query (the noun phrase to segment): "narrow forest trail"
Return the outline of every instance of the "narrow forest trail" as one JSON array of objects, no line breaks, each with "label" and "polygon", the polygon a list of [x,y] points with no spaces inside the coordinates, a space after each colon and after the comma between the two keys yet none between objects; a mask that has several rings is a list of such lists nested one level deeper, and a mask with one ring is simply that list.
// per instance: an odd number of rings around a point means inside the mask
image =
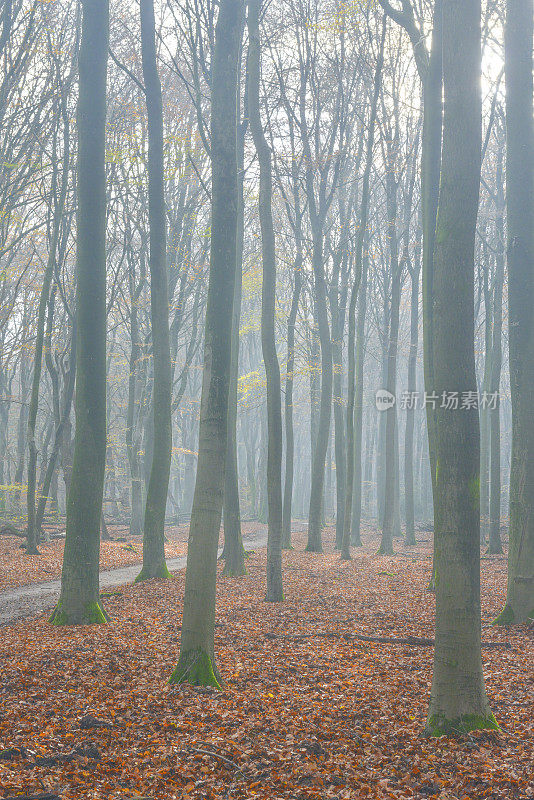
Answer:
[{"label": "narrow forest trail", "polygon": [[[35,583],[12,588],[0,593],[0,627],[14,621],[39,614],[54,607],[59,597],[61,584],[59,579]],[[128,566],[100,572],[100,587],[102,591],[133,582],[140,570],[139,563]],[[262,528],[244,535],[243,539],[245,544],[248,548],[261,549],[267,546],[267,527],[262,525]],[[185,568],[187,557],[183,556],[166,560],[170,571],[175,572]],[[295,532],[303,529],[297,526]]]}]

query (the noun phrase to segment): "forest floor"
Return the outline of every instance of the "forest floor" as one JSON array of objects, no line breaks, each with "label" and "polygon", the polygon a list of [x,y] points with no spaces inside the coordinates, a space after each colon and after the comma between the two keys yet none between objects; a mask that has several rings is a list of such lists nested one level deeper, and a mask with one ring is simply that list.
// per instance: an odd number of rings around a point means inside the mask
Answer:
[{"label": "forest floor", "polygon": [[[21,545],[24,540],[16,536],[4,535],[0,537],[0,591],[7,589],[60,578],[65,539],[55,539],[39,544],[40,556],[28,556]],[[128,526],[108,524],[108,532],[114,541],[101,541],[100,552],[100,570],[104,571],[117,569],[142,563],[142,536],[131,536]],[[189,525],[166,527],[166,537],[165,552],[167,560],[186,556]],[[261,529],[266,531],[266,525],[247,522],[242,525],[243,535],[257,532]],[[48,533],[64,531],[64,526],[47,526]]]},{"label": "forest floor", "polygon": [[113,621],[107,626],[76,629],[51,628],[45,616],[3,627],[0,648],[0,798],[23,794],[65,800],[194,799],[303,800],[314,798],[438,798],[442,800],[525,799],[534,797],[534,630],[527,625],[511,629],[489,627],[504,602],[506,562],[503,556],[482,560],[482,604],[483,640],[499,646],[482,650],[488,696],[503,731],[435,740],[420,737],[429,701],[433,646],[357,640],[355,636],[403,638],[433,636],[434,596],[426,590],[431,568],[431,535],[418,534],[418,547],[408,550],[397,540],[395,557],[376,557],[376,532],[365,530],[364,547],[346,564],[332,551],[333,531],[325,532],[325,555],[304,554],[304,534],[294,536],[296,550],[284,554],[285,603],[265,604],[265,550],[257,551],[247,560],[248,576],[218,580],[216,653],[225,684],[222,691],[169,686],[167,682],[178,657],[184,570],[168,581],[126,587],[104,601]]},{"label": "forest floor", "polygon": [[[0,590],[49,580],[60,577],[65,539],[55,539],[39,544],[40,556],[28,556],[21,547],[24,540],[14,536],[3,535],[0,539]],[[106,570],[129,566],[142,562],[142,537],[130,536],[128,526],[109,524],[108,531],[115,541],[101,541],[100,570]],[[165,548],[167,558],[173,558],[185,555],[187,550],[188,525],[166,529],[167,542]],[[50,532],[64,531],[64,526],[46,526]]]}]

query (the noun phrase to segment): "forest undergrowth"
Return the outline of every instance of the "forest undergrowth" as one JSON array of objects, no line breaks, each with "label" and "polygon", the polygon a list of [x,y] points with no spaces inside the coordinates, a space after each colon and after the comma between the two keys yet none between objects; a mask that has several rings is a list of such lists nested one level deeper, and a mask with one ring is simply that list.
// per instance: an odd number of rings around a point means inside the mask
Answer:
[{"label": "forest undergrowth", "polygon": [[184,686],[171,688],[167,681],[177,661],[185,571],[176,574],[171,581],[124,587],[103,600],[113,622],[107,626],[71,629],[49,627],[46,615],[3,628],[0,646],[0,797],[25,796],[83,800],[259,798],[267,800],[321,798],[439,798],[443,800],[476,800],[480,798],[522,800],[534,797],[533,751],[534,629],[526,625],[511,629],[493,628],[490,623],[505,603],[506,561],[502,556],[482,559],[483,666],[490,703],[501,726],[501,733],[486,732],[450,739],[428,739],[421,736],[427,712],[432,668],[434,596],[426,590],[431,566],[431,534],[418,534],[418,546],[409,550],[397,539],[395,557],[376,557],[377,533],[364,530],[364,547],[346,564],[333,551],[333,530],[325,532],[325,555],[304,554],[304,535],[294,536],[295,550],[284,553],[284,604],[265,604],[265,550],[249,556],[247,577],[218,580],[216,647],[218,665],[226,683],[221,691]]}]

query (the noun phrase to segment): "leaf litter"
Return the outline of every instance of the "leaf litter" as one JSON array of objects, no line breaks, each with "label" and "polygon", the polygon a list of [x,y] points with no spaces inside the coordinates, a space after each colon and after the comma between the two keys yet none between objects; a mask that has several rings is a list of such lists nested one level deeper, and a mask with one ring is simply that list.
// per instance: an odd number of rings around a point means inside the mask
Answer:
[{"label": "leaf litter", "polygon": [[[483,640],[496,646],[482,650],[488,697],[503,731],[435,740],[422,738],[432,673],[432,647],[388,641],[433,638],[434,596],[426,590],[431,567],[431,535],[419,534],[417,548],[405,548],[399,540],[395,557],[376,557],[377,531],[365,530],[365,547],[346,563],[333,550],[333,530],[325,531],[325,555],[304,554],[304,535],[294,535],[295,550],[284,553],[284,604],[265,604],[265,550],[247,558],[248,576],[218,580],[216,653],[225,684],[222,691],[166,684],[178,658],[184,572],[177,573],[172,580],[125,587],[105,603],[113,624],[75,629],[51,628],[45,616],[4,627],[0,651],[0,797],[52,795],[65,800],[202,799],[314,800],[365,798],[437,798],[441,800],[534,799],[534,632],[532,627],[492,628],[489,624],[503,605],[506,582],[505,557],[481,561]],[[353,636],[386,638],[387,642],[361,641]]]}]

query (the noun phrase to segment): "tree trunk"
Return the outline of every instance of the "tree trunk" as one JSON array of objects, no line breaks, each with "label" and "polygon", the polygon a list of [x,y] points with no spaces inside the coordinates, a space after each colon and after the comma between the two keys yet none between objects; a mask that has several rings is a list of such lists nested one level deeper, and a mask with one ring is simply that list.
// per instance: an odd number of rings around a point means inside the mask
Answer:
[{"label": "tree trunk", "polygon": [[312,459],[311,491],[309,513],[307,552],[322,553],[322,522],[324,479],[326,456],[330,430],[333,380],[332,343],[328,316],[326,284],[323,259],[323,232],[321,223],[316,221],[313,236],[313,251],[312,262],[314,277],[315,300],[321,353],[321,389],[316,441]]},{"label": "tree trunk", "polygon": [[261,51],[259,23],[261,12],[261,0],[248,0],[248,15],[249,46],[247,67],[250,126],[258,158],[260,173],[259,200],[259,212],[262,241],[262,265],[263,269],[261,334],[263,358],[265,367],[267,384],[268,447],[267,472],[268,516],[267,579],[266,602],[283,602],[282,565],[282,494],[281,477],[282,455],[282,427],[280,371],[276,348],[275,315],[276,285],[276,248],[272,209],[272,158],[270,148],[263,132],[260,110],[260,89]]},{"label": "tree trunk", "polygon": [[291,549],[292,504],[294,468],[294,437],[293,414],[293,398],[295,355],[295,328],[300,296],[302,285],[302,247],[300,238],[297,232],[297,254],[294,265],[294,280],[292,301],[287,324],[287,370],[285,394],[285,423],[286,445],[283,508],[282,535],[282,549]]},{"label": "tree trunk", "polygon": [[60,599],[50,619],[54,625],[64,625],[102,623],[106,618],[99,601],[99,565],[100,533],[106,449],[106,186],[105,159],[106,88],[109,24],[109,0],[83,1],[82,38],[79,57],[78,140],[77,282],[76,293],[77,323],[76,422],[74,458],[68,498],[65,548],[64,552]]},{"label": "tree trunk", "polygon": [[[406,410],[405,445],[405,510],[406,530],[405,541],[408,546],[416,545],[415,532],[414,487],[414,433],[415,411],[414,404],[409,401]],[[417,386],[416,375],[419,338],[419,319],[420,233],[418,233],[418,237],[416,250],[415,263],[411,271],[411,307],[410,346],[408,368],[408,383],[407,390],[409,398],[416,397]]]},{"label": "tree trunk", "polygon": [[497,241],[496,268],[493,309],[492,369],[489,393],[490,419],[490,503],[489,554],[501,554],[503,551],[500,531],[501,527],[501,457],[500,392],[502,365],[503,292],[505,269],[505,218],[505,202],[503,180],[503,153],[500,149],[497,164],[497,212],[496,225]]},{"label": "tree trunk", "polygon": [[[488,537],[489,527],[490,503],[490,408],[484,403],[480,410],[481,442],[481,543],[485,543]],[[485,313],[484,332],[485,343],[484,350],[484,372],[482,380],[482,394],[488,394],[490,389],[492,370],[493,349],[492,344],[493,314],[493,299],[489,284],[490,260],[487,253],[483,253],[483,259],[485,263],[483,274],[483,289]]]},{"label": "tree trunk", "polygon": [[[399,262],[397,230],[397,181],[395,175],[395,168],[397,143],[394,139],[393,143],[387,142],[388,159],[386,181],[388,225],[388,236],[390,252],[391,292],[390,319],[387,353],[387,372],[386,389],[391,395],[396,396],[398,338],[400,319],[400,304],[402,284],[402,266]],[[395,444],[397,427],[397,408],[396,403],[384,413],[386,418],[385,429],[385,439],[384,514],[381,543],[379,550],[379,554],[392,554],[395,529],[396,462]]]},{"label": "tree trunk", "polygon": [[238,213],[236,279],[233,306],[232,331],[232,360],[229,396],[227,458],[224,497],[224,548],[223,557],[225,561],[223,576],[240,576],[245,574],[245,555],[241,527],[237,449],[237,430],[238,390],[240,325],[241,316],[244,233],[244,150],[247,121],[242,120],[238,133]]},{"label": "tree trunk", "polygon": [[[25,457],[25,446],[28,422],[28,405],[27,401],[29,388],[28,382],[29,378],[28,361],[27,356],[23,349],[20,356],[19,382],[20,384],[20,407],[17,428],[17,459],[14,477],[15,490],[14,495],[14,505],[18,512],[22,513],[21,504],[21,487],[24,475]],[[23,320],[24,329],[26,329],[27,323],[26,315],[24,315]]]},{"label": "tree trunk", "polygon": [[228,313],[233,304],[235,285],[237,249],[238,195],[237,156],[237,78],[243,10],[243,0],[221,0],[216,27],[212,74],[211,142],[212,152],[212,211],[210,269],[205,329],[204,366],[200,418],[198,464],[188,546],[186,578],[179,662],[170,679],[172,683],[219,686],[219,676],[215,661],[214,644],[217,555],[224,491],[232,333],[232,315]]},{"label": "tree trunk", "polygon": [[149,265],[150,271],[151,323],[153,358],[153,384],[152,395],[153,439],[152,457],[145,508],[143,544],[143,567],[135,582],[153,578],[164,579],[170,577],[165,560],[165,520],[172,451],[171,399],[172,379],[169,334],[168,278],[166,250],[166,211],[164,179],[163,117],[161,85],[157,67],[155,32],[154,0],[141,0],[140,8],[141,26],[142,61],[148,124],[148,184],[150,247]]},{"label": "tree trunk", "polygon": [[[349,330],[348,343],[348,390],[346,420],[347,432],[347,456],[344,525],[342,545],[342,559],[349,560],[351,539],[355,546],[361,544],[359,533],[360,518],[354,526],[352,517],[355,480],[359,481],[356,490],[358,499],[355,509],[355,514],[361,517],[361,447],[363,392],[363,371],[365,323],[367,284],[367,260],[364,255],[369,209],[371,171],[372,167],[378,99],[381,83],[387,22],[384,16],[380,46],[374,78],[374,87],[369,119],[366,159],[362,183],[359,230],[355,260],[356,273],[350,299],[348,317]],[[362,293],[358,308],[357,337],[356,341],[356,321],[355,317],[357,296],[360,289]],[[355,433],[355,409],[360,417],[356,421],[356,436]]]},{"label": "tree trunk", "polygon": [[[442,100],[443,84],[443,45],[442,36],[443,14],[443,0],[434,0],[434,20],[431,48],[427,72],[423,84],[423,97],[424,117],[423,124],[421,177],[422,191],[423,245],[422,289],[423,303],[423,339],[425,387],[430,394],[434,388],[434,381],[433,283],[435,238],[440,179],[442,144],[443,104]],[[432,404],[428,404],[426,409],[427,419],[429,459],[433,492],[435,486],[437,434],[435,416]]]},{"label": "tree trunk", "polygon": [[67,380],[67,385],[65,389],[64,408],[57,427],[55,431],[53,449],[47,467],[41,488],[39,502],[37,508],[35,526],[39,536],[45,512],[48,495],[53,478],[57,473],[56,467],[59,457],[63,440],[64,433],[70,416],[75,384],[76,358],[76,330],[74,327],[72,335],[69,370]]},{"label": "tree trunk", "polygon": [[[37,546],[40,528],[36,523],[37,449],[35,438],[39,399],[39,390],[42,370],[43,350],[45,335],[45,320],[61,228],[69,180],[70,151],[69,142],[69,122],[66,107],[66,91],[64,88],[60,101],[63,126],[63,153],[61,181],[54,215],[47,262],[44,274],[38,311],[32,386],[29,405],[27,437],[28,441],[28,473],[27,506],[28,523],[27,534],[27,554],[39,554]],[[54,141],[52,186],[56,191],[58,187],[56,133]],[[53,320],[53,302],[50,311],[50,328]]]},{"label": "tree trunk", "polygon": [[[480,435],[478,411],[476,407],[454,409],[438,403],[436,407],[437,461],[435,508],[436,627],[432,691],[427,723],[427,733],[437,736],[497,727],[486,697],[481,656],[479,537],[480,532]],[[434,267],[434,387],[438,397],[452,392],[476,394],[474,299],[474,253],[480,180],[481,120],[480,74],[481,69],[480,22],[480,0],[443,0],[444,127],[442,165]]]},{"label": "tree trunk", "polygon": [[354,547],[362,547],[361,534],[362,494],[362,442],[364,373],[365,351],[365,329],[367,305],[367,292],[369,259],[366,253],[363,258],[363,266],[362,277],[359,295],[356,330],[355,381],[354,416],[354,441],[353,458],[354,462],[352,483],[353,491],[350,531],[350,544]]},{"label": "tree trunk", "polygon": [[534,616],[534,321],[532,311],[534,304],[534,145],[532,58],[533,38],[533,15],[532,0],[508,0],[505,33],[506,104],[507,122],[507,196],[510,376],[512,400],[512,461],[510,483],[510,520],[507,599],[505,608],[496,620],[498,624],[520,623]]}]

